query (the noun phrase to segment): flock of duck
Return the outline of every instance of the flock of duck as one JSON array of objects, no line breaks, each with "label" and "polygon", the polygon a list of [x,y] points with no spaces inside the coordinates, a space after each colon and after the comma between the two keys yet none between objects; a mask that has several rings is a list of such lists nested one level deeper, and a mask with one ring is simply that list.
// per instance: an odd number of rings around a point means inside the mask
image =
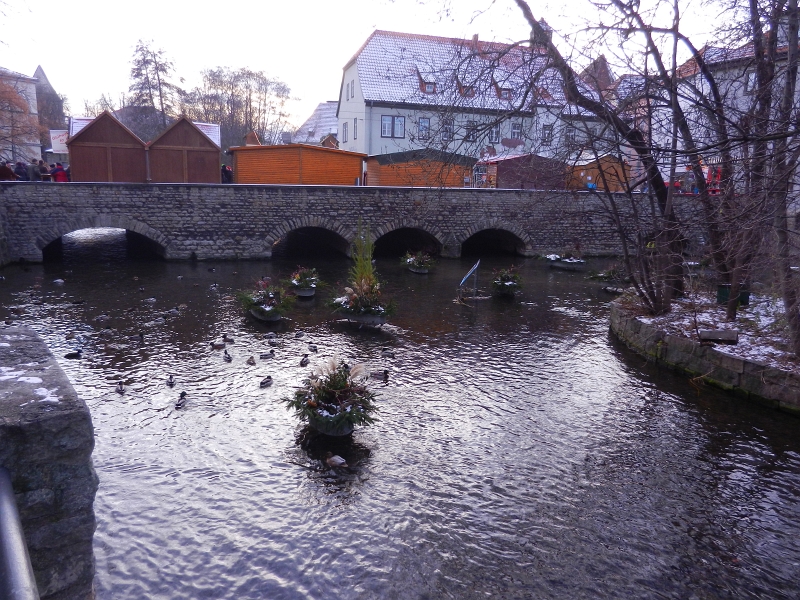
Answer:
[{"label": "flock of duck", "polygon": [[[210,341],[211,348],[215,350],[223,350],[222,360],[229,363],[234,361],[226,346],[234,343],[235,339],[225,333],[220,341]],[[187,392],[182,391],[175,403],[175,409],[184,409],[188,400]],[[270,346],[279,346],[282,342],[274,331],[266,334],[267,341]],[[369,375],[373,378],[388,382],[390,370],[385,369]],[[258,354],[260,360],[270,360],[276,358],[275,348],[271,348],[268,352]],[[272,386],[274,382],[272,375],[268,375],[260,381],[259,385],[262,389]],[[67,359],[82,359],[82,350],[78,349],[63,356]],[[309,353],[303,353],[298,365],[305,368],[310,362]],[[382,348],[381,358],[395,358],[395,352],[387,348]],[[123,381],[118,381],[115,391],[120,394],[125,394],[125,387]],[[174,375],[170,374],[166,381],[166,385],[171,388],[175,386],[176,382]],[[246,359],[245,363],[250,366],[255,366],[257,362],[253,354]],[[310,352],[318,353],[318,345],[309,342],[307,346]],[[305,332],[296,332],[293,338],[298,339],[305,337]],[[143,333],[135,337],[139,339],[143,338]],[[330,466],[347,466],[346,464]],[[335,459],[341,459],[336,455]]]}]

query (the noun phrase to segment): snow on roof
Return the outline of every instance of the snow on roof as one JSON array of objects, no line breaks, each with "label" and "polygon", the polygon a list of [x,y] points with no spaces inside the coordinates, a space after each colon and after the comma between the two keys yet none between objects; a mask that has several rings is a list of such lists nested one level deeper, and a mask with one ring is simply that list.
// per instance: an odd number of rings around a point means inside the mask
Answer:
[{"label": "snow on roof", "polygon": [[[558,75],[553,69],[547,69],[547,58],[544,47],[480,41],[476,38],[469,40],[376,30],[348,64],[356,63],[361,91],[366,101],[422,105],[437,107],[455,106],[462,109],[501,110],[517,107],[528,109],[532,104],[560,106],[565,102]],[[434,93],[426,93],[426,84],[433,84]]]},{"label": "snow on roof", "polygon": [[22,80],[36,83],[37,80],[33,77],[28,76],[5,68],[0,66],[0,78],[9,79]]},{"label": "snow on roof", "polygon": [[312,114],[298,129],[293,136],[293,141],[297,143],[303,143],[318,144],[327,134],[338,134],[338,122],[337,115],[338,101],[327,101],[319,104]]}]

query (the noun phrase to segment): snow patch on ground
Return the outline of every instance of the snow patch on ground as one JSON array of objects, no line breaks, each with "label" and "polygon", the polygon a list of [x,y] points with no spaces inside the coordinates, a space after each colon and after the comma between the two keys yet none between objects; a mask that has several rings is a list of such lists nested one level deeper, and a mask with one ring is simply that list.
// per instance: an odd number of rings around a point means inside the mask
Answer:
[{"label": "snow patch on ground", "polygon": [[715,350],[725,354],[777,368],[792,370],[800,370],[800,362],[790,351],[787,342],[789,335],[782,301],[771,297],[751,294],[749,306],[741,306],[734,322],[727,321],[725,315],[725,305],[719,305],[710,296],[697,294],[685,297],[674,302],[670,313],[658,317],[646,316],[638,317],[640,321],[657,327],[671,334],[698,340],[697,331],[701,329],[728,330],[735,330],[739,332],[739,341],[736,345],[714,344]]}]

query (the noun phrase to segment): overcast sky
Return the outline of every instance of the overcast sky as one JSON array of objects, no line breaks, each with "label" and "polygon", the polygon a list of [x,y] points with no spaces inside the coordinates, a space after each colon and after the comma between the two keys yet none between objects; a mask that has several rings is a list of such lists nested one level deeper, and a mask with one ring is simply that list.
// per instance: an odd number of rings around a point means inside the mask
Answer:
[{"label": "overcast sky", "polygon": [[[223,2],[159,0],[141,0],[126,3],[95,0],[76,0],[66,3],[14,0],[6,3],[0,27],[0,66],[31,76],[40,64],[57,92],[66,95],[73,115],[83,115],[84,100],[96,100],[104,93],[116,100],[128,89],[131,57],[138,39],[152,40],[154,48],[162,48],[175,65],[177,75],[186,79],[185,88],[198,84],[200,70],[221,66],[262,71],[287,83],[297,99],[290,104],[291,122],[299,126],[320,102],[337,99],[343,67],[375,29],[468,38],[477,32],[481,39],[505,42],[527,39],[530,30],[512,0],[257,0],[249,2]],[[570,7],[587,7],[587,3],[576,0],[530,2],[537,18],[543,17],[558,30],[567,29],[581,11]]]}]

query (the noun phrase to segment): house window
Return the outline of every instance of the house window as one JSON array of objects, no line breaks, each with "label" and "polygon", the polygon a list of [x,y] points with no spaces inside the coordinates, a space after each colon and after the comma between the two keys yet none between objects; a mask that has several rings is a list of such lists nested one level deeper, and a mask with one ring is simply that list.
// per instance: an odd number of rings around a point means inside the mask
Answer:
[{"label": "house window", "polygon": [[381,118],[381,137],[392,138],[405,138],[405,118],[401,116],[391,116],[383,115]]},{"label": "house window", "polygon": [[418,125],[418,139],[424,141],[429,140],[430,136],[430,118],[420,118]]},{"label": "house window", "polygon": [[422,87],[422,91],[427,94],[434,94],[436,91],[436,84],[433,82],[423,82]]},{"label": "house window", "polygon": [[347,84],[346,85],[346,100],[349,100],[350,96],[350,87],[349,83]]},{"label": "house window", "polygon": [[354,98],[355,94],[355,87],[354,80],[351,80],[350,88],[351,92],[351,97]]},{"label": "house window", "polygon": [[497,125],[492,126],[489,132],[489,143],[499,143],[500,139],[500,124],[495,124]]},{"label": "house window", "polygon": [[477,140],[477,125],[476,121],[467,121],[465,135],[464,140],[466,141],[473,142]]},{"label": "house window", "polygon": [[462,87],[461,91],[462,95],[466,97],[470,97],[470,98],[475,96],[475,90],[474,86],[471,85]]},{"label": "house window", "polygon": [[342,126],[342,142],[344,143],[348,141],[348,123],[344,122]]},{"label": "house window", "polygon": [[356,140],[357,140],[357,134],[358,130],[357,125],[357,118],[354,118],[353,121],[353,139]]},{"label": "house window", "polygon": [[553,138],[553,133],[554,127],[551,123],[547,125],[543,125],[542,128],[541,141],[542,145],[547,146],[551,145]]},{"label": "house window", "polygon": [[745,93],[751,94],[755,92],[757,87],[757,73],[754,71],[750,71],[745,74]]},{"label": "house window", "polygon": [[442,121],[441,132],[441,140],[444,142],[448,142],[452,140],[453,136],[453,119],[445,119]]},{"label": "house window", "polygon": [[512,123],[511,130],[511,135],[512,139],[522,140],[522,123],[518,122],[516,123]]},{"label": "house window", "polygon": [[507,88],[499,88],[498,93],[498,97],[503,100],[511,100],[511,90]]},{"label": "house window", "polygon": [[565,128],[564,135],[564,140],[566,144],[574,144],[576,141],[576,130],[574,126],[569,126]]}]

